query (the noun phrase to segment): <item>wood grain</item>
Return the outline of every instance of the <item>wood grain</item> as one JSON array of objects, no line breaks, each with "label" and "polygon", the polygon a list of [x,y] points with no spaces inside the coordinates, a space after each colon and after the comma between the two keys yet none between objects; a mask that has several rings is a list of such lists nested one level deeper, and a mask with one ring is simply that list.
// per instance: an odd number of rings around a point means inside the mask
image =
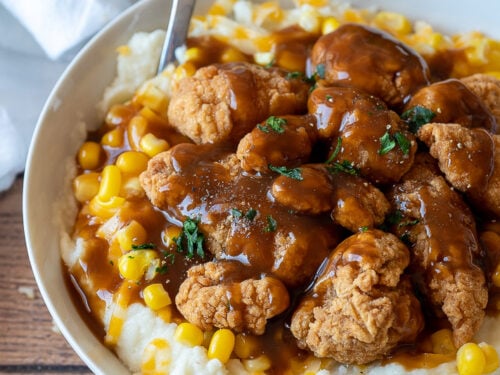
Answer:
[{"label": "wood grain", "polygon": [[[91,374],[89,370],[71,348],[64,338],[55,328],[51,317],[46,308],[38,290],[29,263],[24,238],[22,218],[22,178],[18,178],[10,190],[0,195],[0,373],[21,374],[39,373],[48,374]],[[31,290],[34,294],[34,298],[27,297]]]}]

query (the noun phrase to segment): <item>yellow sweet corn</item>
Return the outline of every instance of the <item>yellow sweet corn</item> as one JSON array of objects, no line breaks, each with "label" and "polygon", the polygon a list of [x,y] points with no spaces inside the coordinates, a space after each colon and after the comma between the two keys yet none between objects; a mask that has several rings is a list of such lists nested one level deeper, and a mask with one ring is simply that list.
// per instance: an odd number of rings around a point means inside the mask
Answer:
[{"label": "yellow sweet corn", "polygon": [[105,340],[106,344],[115,346],[121,334],[124,321],[126,317],[126,309],[130,301],[132,293],[134,293],[136,286],[135,286],[127,281],[124,281],[120,286],[119,290],[113,295],[114,303],[113,308],[108,329],[106,333]]},{"label": "yellow sweet corn", "polygon": [[187,77],[194,75],[196,71],[196,67],[192,62],[188,61],[187,61],[176,68],[174,72],[174,79],[175,81],[179,81],[184,78]]},{"label": "yellow sweet corn", "polygon": [[287,70],[292,72],[301,71],[305,71],[305,61],[298,56],[292,52],[288,51],[283,51],[278,55],[279,57],[277,61],[276,60],[277,65]]},{"label": "yellow sweet corn", "polygon": [[141,151],[140,150],[139,142],[143,135],[147,133],[148,127],[148,121],[144,117],[140,116],[134,116],[129,122],[127,129],[128,139],[130,145],[133,150]]},{"label": "yellow sweet corn", "polygon": [[122,147],[124,138],[123,129],[119,127],[116,127],[116,128],[109,131],[102,136],[101,140],[101,144],[104,145],[112,147]]},{"label": "yellow sweet corn", "polygon": [[146,286],[143,291],[143,297],[145,304],[153,310],[157,311],[171,304],[172,302],[168,293],[164,288],[162,284],[157,283]]},{"label": "yellow sweet corn", "polygon": [[115,165],[119,168],[121,172],[138,176],[141,173],[146,170],[149,159],[147,155],[141,152],[135,151],[125,151],[119,155],[115,163]]},{"label": "yellow sweet corn", "polygon": [[[153,125],[166,126],[168,125],[168,122],[166,118],[166,113],[163,113],[163,116],[157,113],[150,108],[148,107],[143,107],[140,111],[140,115],[144,118],[145,118],[147,122],[153,124]],[[144,132],[142,135],[146,134],[148,132]]]},{"label": "yellow sweet corn", "polygon": [[146,84],[140,88],[135,97],[135,101],[145,107],[147,107],[159,114],[165,114],[167,109],[169,100],[165,93],[151,83]]},{"label": "yellow sweet corn", "polygon": [[208,350],[208,358],[213,359],[217,359],[223,363],[226,363],[229,359],[234,348],[235,342],[235,338],[234,334],[231,330],[227,329],[219,329],[212,336]]},{"label": "yellow sweet corn", "polygon": [[494,371],[498,368],[500,364],[499,362],[499,358],[498,354],[496,350],[493,346],[483,342],[478,344],[478,345],[484,354],[486,363],[485,364],[484,373],[486,374],[490,373]]},{"label": "yellow sweet corn", "polygon": [[136,220],[132,220],[125,226],[117,231],[115,237],[123,253],[127,252],[131,250],[133,245],[139,245],[145,243],[147,239],[147,233],[144,227]]},{"label": "yellow sweet corn", "polygon": [[483,374],[486,364],[486,359],[485,355],[481,349],[477,344],[469,342],[463,345],[458,349],[456,357],[457,363],[457,367],[459,375],[479,375]]},{"label": "yellow sweet corn", "polygon": [[98,193],[98,197],[103,201],[109,201],[113,197],[118,195],[120,191],[121,185],[121,174],[120,170],[117,166],[113,165],[107,165],[103,170],[101,174],[101,180]]},{"label": "yellow sweet corn", "polygon": [[451,329],[442,329],[435,332],[431,335],[432,348],[433,353],[438,354],[456,354],[456,349],[453,342],[453,335]]},{"label": "yellow sweet corn", "polygon": [[100,166],[101,162],[102,149],[100,144],[95,142],[87,141],[80,148],[77,155],[78,162],[80,166],[84,169],[91,170],[98,168]]},{"label": "yellow sweet corn", "polygon": [[322,24],[321,31],[323,35],[327,34],[336,30],[340,25],[340,23],[338,19],[334,17],[326,17],[328,18],[324,19]]},{"label": "yellow sweet corn", "polygon": [[374,25],[381,29],[392,33],[398,35],[404,35],[409,34],[412,30],[412,24],[404,15],[392,12],[382,11],[375,15],[373,21]]},{"label": "yellow sweet corn", "polygon": [[82,174],[76,177],[73,181],[73,189],[75,197],[78,201],[82,203],[88,201],[98,194],[99,189],[100,181],[99,183],[100,174],[95,172],[90,172],[92,173]]},{"label": "yellow sweet corn", "polygon": [[170,306],[166,306],[156,311],[159,317],[166,323],[171,323],[172,321],[172,310]]},{"label": "yellow sweet corn", "polygon": [[197,47],[191,47],[186,50],[185,53],[184,58],[185,56],[185,61],[198,61],[202,59],[203,59],[203,52],[201,48]]},{"label": "yellow sweet corn", "polygon": [[174,336],[177,341],[186,345],[191,346],[198,346],[202,344],[203,340],[203,333],[201,329],[195,325],[187,322],[183,322],[178,325],[175,332]]},{"label": "yellow sweet corn", "polygon": [[250,372],[262,372],[268,370],[271,366],[271,362],[269,358],[265,355],[262,355],[256,358],[241,360],[246,370]]},{"label": "yellow sweet corn", "polygon": [[180,236],[182,232],[182,228],[175,226],[168,226],[162,233],[162,239],[163,243],[167,248],[171,248],[176,245],[175,240]]},{"label": "yellow sweet corn", "polygon": [[150,267],[155,264],[158,264],[158,255],[156,251],[152,250],[134,250],[122,255],[118,260],[118,268],[121,276],[128,280],[137,282],[143,278]]},{"label": "yellow sweet corn", "polygon": [[246,57],[242,52],[235,48],[227,48],[222,54],[220,60],[224,63],[236,62],[241,61],[245,61]]},{"label": "yellow sweet corn", "polygon": [[147,133],[141,138],[140,143],[140,149],[150,157],[154,156],[161,152],[166,151],[170,148],[169,144],[166,140],[158,138],[152,133]]},{"label": "yellow sweet corn", "polygon": [[258,349],[258,342],[256,337],[252,335],[246,334],[240,334],[242,333],[236,335],[235,340],[235,344],[234,351],[237,356],[241,359],[245,359],[249,358],[257,353]]},{"label": "yellow sweet corn", "polygon": [[126,201],[123,197],[114,196],[107,200],[103,200],[97,195],[90,200],[88,207],[90,213],[94,216],[99,217],[103,219],[108,219],[115,215],[118,210],[124,205]]}]

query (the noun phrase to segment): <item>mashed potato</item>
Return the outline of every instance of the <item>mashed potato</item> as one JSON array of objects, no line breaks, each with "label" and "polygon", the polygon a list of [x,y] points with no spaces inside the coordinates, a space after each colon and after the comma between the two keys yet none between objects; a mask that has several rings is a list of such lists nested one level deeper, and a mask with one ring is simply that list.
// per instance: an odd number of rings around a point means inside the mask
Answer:
[{"label": "mashed potato", "polygon": [[[103,170],[101,164],[85,167],[85,163],[91,163],[79,152],[80,170],[87,171],[75,178],[74,186],[80,209],[74,235],[65,231],[61,239],[62,257],[71,274],[77,278],[79,285],[87,295],[94,318],[104,327],[106,344],[112,348],[132,373],[155,374],[262,374],[270,367],[264,355],[239,358],[235,355],[224,364],[216,357],[211,359],[207,349],[211,337],[207,332],[199,344],[182,343],[176,332],[183,319],[171,311],[170,303],[155,309],[137,298],[144,298],[144,292],[137,289],[142,276],[146,282],[153,280],[156,274],[171,267],[168,262],[154,254],[153,247],[142,247],[144,257],[150,257],[139,278],[119,287],[126,272],[120,268],[120,278],[108,283],[96,279],[86,265],[90,257],[95,257],[96,242],[104,243],[109,250],[109,256],[97,256],[102,264],[93,266],[103,268],[108,265],[115,272],[128,261],[123,256],[133,259],[138,253],[122,254],[124,242],[129,241],[128,247],[147,244],[144,226],[133,224],[155,215],[153,208],[142,209],[128,203],[129,199],[144,198],[144,192],[139,184],[137,170],[144,170],[147,159],[139,157],[133,166],[118,166],[122,173],[117,182],[116,169]],[[500,48],[493,41],[488,48],[483,48],[488,39],[478,32],[466,33],[452,37],[440,34],[424,22],[411,23],[405,16],[393,13],[353,9],[345,4],[331,4],[326,1],[297,0],[295,8],[286,10],[270,2],[258,5],[245,1],[218,0],[211,8],[207,16],[193,18],[190,31],[190,37],[212,35],[232,47],[228,61],[246,55],[262,66],[274,63],[286,68],[293,68],[293,59],[277,55],[272,47],[274,31],[297,24],[309,33],[326,34],[345,22],[357,22],[385,29],[426,57],[450,49],[462,49],[465,57],[453,66],[451,76],[461,77],[480,72],[500,76]],[[130,122],[126,134],[128,146],[133,152],[139,150],[149,158],[169,147],[158,131],[147,131],[145,123],[154,124],[155,130],[166,124],[166,119],[160,115],[165,110],[172,92],[184,77],[192,75],[197,68],[198,48],[181,48],[177,51],[178,65],[170,65],[158,77],[154,74],[164,36],[163,30],[134,35],[127,45],[118,47],[118,69],[116,79],[105,92],[98,109],[108,114],[100,136],[101,150],[121,149],[117,144],[124,133],[118,134],[114,125],[125,118]],[[305,360],[290,359],[293,363],[287,373],[328,374],[453,374],[458,371],[455,359],[445,360],[436,353],[429,355],[428,362],[422,357],[415,362],[433,368],[407,369],[398,361],[386,363],[378,362],[368,366],[343,366],[330,361],[305,356]],[[489,343],[500,353],[500,318],[487,316],[473,341]],[[128,113],[126,108],[114,106],[128,101],[140,109],[138,114]],[[162,233],[163,246],[173,241],[180,235],[176,234]],[[103,202],[97,199],[104,191],[106,182],[110,190],[109,201]],[[90,141],[85,143],[90,149],[98,143]],[[91,237],[85,228],[94,228]],[[493,373],[500,374],[497,368]]]}]

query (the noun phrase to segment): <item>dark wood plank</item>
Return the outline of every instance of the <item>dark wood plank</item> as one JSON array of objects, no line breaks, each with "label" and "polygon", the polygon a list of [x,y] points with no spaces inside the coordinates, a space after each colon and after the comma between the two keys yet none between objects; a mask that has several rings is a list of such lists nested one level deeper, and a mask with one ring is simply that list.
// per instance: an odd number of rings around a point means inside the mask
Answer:
[{"label": "dark wood plank", "polygon": [[[0,195],[0,348],[0,373],[26,374],[33,373],[56,374],[87,374],[91,373],[65,340],[63,336],[55,329],[52,319],[45,306],[38,290],[30,267],[25,245],[22,220],[22,178],[18,178],[10,190]],[[33,298],[26,296],[33,290]]]}]

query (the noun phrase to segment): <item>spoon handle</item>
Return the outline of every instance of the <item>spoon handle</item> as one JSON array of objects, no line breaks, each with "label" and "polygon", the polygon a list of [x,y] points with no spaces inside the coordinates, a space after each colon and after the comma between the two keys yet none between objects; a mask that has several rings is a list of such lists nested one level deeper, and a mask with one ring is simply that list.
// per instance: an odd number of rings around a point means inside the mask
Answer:
[{"label": "spoon handle", "polygon": [[167,64],[172,63],[175,59],[175,49],[185,43],[189,27],[190,20],[191,18],[196,0],[173,0],[170,13],[170,16],[165,39],[158,67],[157,73],[161,73]]}]

